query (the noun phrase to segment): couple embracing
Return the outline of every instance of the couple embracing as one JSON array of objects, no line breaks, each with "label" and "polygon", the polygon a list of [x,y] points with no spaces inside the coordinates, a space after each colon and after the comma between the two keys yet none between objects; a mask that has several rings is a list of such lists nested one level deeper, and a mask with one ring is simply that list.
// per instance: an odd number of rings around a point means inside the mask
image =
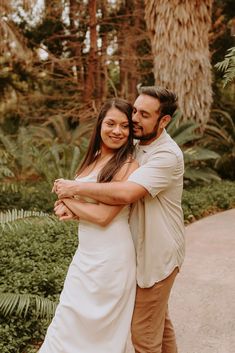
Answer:
[{"label": "couple embracing", "polygon": [[[184,258],[184,228],[181,204],[184,166],[182,152],[165,130],[177,107],[177,96],[166,89],[158,87],[142,87],[133,106],[121,99],[111,99],[104,104],[100,111],[87,153],[74,181],[60,179],[56,181],[53,188],[59,198],[55,205],[55,213],[62,220],[79,219],[79,246],[70,265],[55,315],[48,329],[45,340],[39,353],[125,353],[126,342],[130,328],[132,340],[136,353],[177,353],[174,330],[168,314],[168,301],[171,289]],[[139,140],[134,147],[133,139]]]}]

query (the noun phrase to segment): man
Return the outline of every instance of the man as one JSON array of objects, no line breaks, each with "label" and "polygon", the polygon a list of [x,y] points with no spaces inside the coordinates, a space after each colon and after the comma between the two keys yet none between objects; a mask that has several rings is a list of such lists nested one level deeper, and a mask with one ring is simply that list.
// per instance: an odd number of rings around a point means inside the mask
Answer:
[{"label": "man", "polygon": [[174,93],[159,87],[142,87],[134,104],[133,114],[134,136],[140,141],[136,146],[136,158],[141,166],[131,174],[127,181],[106,183],[80,183],[76,181],[59,180],[56,184],[58,197],[70,197],[74,195],[87,196],[107,204],[128,204],[136,202],[131,215],[130,223],[137,255],[137,289],[136,300],[132,323],[132,340],[136,353],[177,353],[174,330],[168,315],[168,301],[171,289],[184,257],[184,232],[183,215],[181,207],[181,200],[183,185],[183,174],[184,170],[182,153],[178,146],[167,133],[165,129],[177,107],[177,99]]}]

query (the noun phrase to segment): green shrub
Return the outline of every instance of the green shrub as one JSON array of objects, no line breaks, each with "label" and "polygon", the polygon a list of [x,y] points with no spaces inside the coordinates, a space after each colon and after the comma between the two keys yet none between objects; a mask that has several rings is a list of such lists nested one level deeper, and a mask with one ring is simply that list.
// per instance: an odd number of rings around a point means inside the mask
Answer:
[{"label": "green shrub", "polygon": [[195,220],[207,215],[217,212],[221,210],[225,210],[230,208],[235,207],[235,182],[227,181],[223,181],[221,182],[214,182],[209,185],[197,186],[193,187],[189,187],[183,191],[183,200],[182,204],[184,213],[185,222],[188,223]]},{"label": "green shrub", "polygon": [[[23,221],[16,221],[10,226],[6,225],[1,227],[1,242],[0,257],[1,261],[0,284],[0,291],[3,292],[36,294],[57,301],[62,288],[65,276],[73,255],[77,247],[77,224],[73,222],[68,223],[51,220],[48,217],[32,219],[30,223],[26,223]],[[1,353],[18,353],[22,352],[26,353],[36,351],[34,347],[37,342],[42,342],[48,322],[42,319],[38,319],[32,307],[25,318],[12,315],[8,317],[0,317],[0,335],[1,339],[0,348]]]},{"label": "green shrub", "polygon": [[54,202],[57,198],[55,194],[51,193],[52,186],[46,182],[38,181],[33,182],[12,184],[0,184],[0,196],[1,200],[0,211],[4,211],[10,209],[19,209],[40,211],[47,212],[52,212],[53,208]]}]

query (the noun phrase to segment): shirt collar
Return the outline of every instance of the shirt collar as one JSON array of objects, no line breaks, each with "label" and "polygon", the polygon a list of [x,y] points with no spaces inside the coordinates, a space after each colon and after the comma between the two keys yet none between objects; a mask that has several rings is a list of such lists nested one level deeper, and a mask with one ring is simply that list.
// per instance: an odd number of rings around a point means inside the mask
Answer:
[{"label": "shirt collar", "polygon": [[148,152],[153,149],[160,145],[166,141],[168,135],[165,129],[164,129],[159,137],[154,140],[151,144],[145,145],[140,145],[139,142],[136,144],[136,148],[140,151],[143,151],[144,153]]}]

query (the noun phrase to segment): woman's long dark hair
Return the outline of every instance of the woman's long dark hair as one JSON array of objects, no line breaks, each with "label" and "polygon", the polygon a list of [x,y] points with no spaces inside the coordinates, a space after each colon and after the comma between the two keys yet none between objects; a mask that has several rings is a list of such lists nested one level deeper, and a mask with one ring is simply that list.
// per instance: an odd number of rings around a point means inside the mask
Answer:
[{"label": "woman's long dark hair", "polygon": [[132,115],[132,111],[133,109],[131,104],[124,100],[119,98],[115,98],[109,100],[105,102],[101,109],[89,143],[88,149],[83,161],[76,174],[79,175],[91,164],[93,163],[98,156],[101,149],[102,140],[101,137],[101,126],[104,119],[107,113],[111,108],[115,108],[126,115],[128,120],[129,126],[129,134],[127,142],[117,150],[115,152],[113,156],[105,165],[101,170],[98,175],[97,182],[108,182],[112,180],[114,176],[122,166],[133,153],[134,148],[133,145],[133,138]]}]

